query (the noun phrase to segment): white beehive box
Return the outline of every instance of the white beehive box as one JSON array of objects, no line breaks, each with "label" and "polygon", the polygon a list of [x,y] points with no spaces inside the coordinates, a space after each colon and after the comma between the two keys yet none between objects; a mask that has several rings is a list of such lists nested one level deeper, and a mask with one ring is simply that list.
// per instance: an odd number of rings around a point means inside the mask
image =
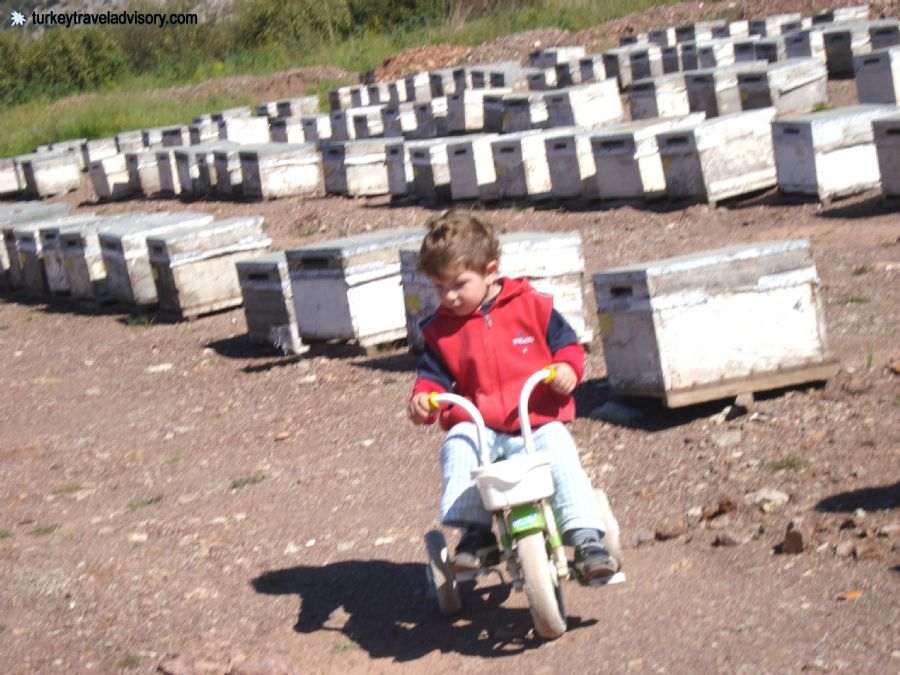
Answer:
[{"label": "white beehive box", "polygon": [[[548,127],[549,122],[545,98],[540,91],[530,94],[509,94],[502,97],[501,104],[503,112],[501,129],[505,133],[513,133]],[[488,111],[488,104],[486,104],[486,114]]]},{"label": "white beehive box", "polygon": [[699,44],[697,49],[698,65],[698,69],[706,69],[722,67],[733,65],[736,61],[735,56],[734,40],[730,38],[720,38]]},{"label": "white beehive box", "polygon": [[308,349],[301,342],[295,311],[291,280],[284,250],[248,258],[240,258],[235,264],[240,287],[249,340],[254,343],[271,345],[286,352],[300,354]]},{"label": "white beehive box", "polygon": [[603,53],[603,62],[608,77],[617,79],[619,88],[624,90],[634,81],[664,74],[662,51],[658,45],[651,43],[643,43],[609,50]]},{"label": "white beehive box", "polygon": [[547,141],[571,134],[575,131],[572,127],[539,131],[528,131],[502,135],[492,142],[492,149],[497,180],[498,196],[502,199],[514,199],[529,198],[533,200],[544,200],[553,197],[553,185],[550,165],[547,152]]},{"label": "white beehive box", "polygon": [[99,227],[116,222],[117,218],[100,218],[93,227],[66,229],[59,231],[59,243],[68,286],[68,293],[72,298],[84,300],[95,300],[105,298],[108,294],[107,273],[98,236]]},{"label": "white beehive box", "polygon": [[43,223],[39,230],[40,241],[43,253],[43,264],[48,289],[51,295],[65,295],[70,293],[71,289],[61,235],[66,232],[82,232],[84,236],[92,235],[95,240],[95,248],[99,251],[99,246],[96,240],[96,231],[101,222],[100,218],[92,214],[82,214],[75,216],[68,216]]},{"label": "white beehive box", "polygon": [[464,89],[473,88],[471,76],[471,66],[458,66],[452,69],[452,74],[454,85],[454,93],[458,93]]},{"label": "white beehive box", "polygon": [[416,134],[417,124],[414,107],[415,103],[407,102],[400,103],[394,102],[383,107],[382,114],[382,124],[384,137],[389,138],[398,138]]},{"label": "white beehive box", "polygon": [[66,193],[79,188],[81,181],[81,171],[76,154],[69,152],[58,153],[51,152],[26,155],[19,159],[25,183],[25,196],[42,198]]},{"label": "white beehive box", "polygon": [[683,73],[672,73],[667,75],[635,81],[629,88],[627,95],[632,120],[640,120],[661,117],[684,115],[690,112],[690,107]]},{"label": "white beehive box", "polygon": [[188,126],[171,126],[162,129],[162,143],[163,147],[176,147],[190,144],[190,131]]},{"label": "white beehive box", "polygon": [[248,106],[239,106],[227,109],[201,116],[195,118],[195,122],[205,121],[208,119],[217,122],[227,119],[234,118],[247,118],[253,116],[253,110]]},{"label": "white beehive box", "polygon": [[856,21],[867,20],[869,16],[869,9],[868,5],[853,6],[837,8],[812,15],[812,25],[827,24],[845,21]]},{"label": "white beehive box", "polygon": [[728,37],[733,39],[747,37],[749,34],[749,20],[735,20],[719,26],[714,26],[711,31],[713,38],[723,38]]},{"label": "white beehive box", "polygon": [[152,196],[161,192],[162,188],[160,177],[159,164],[157,155],[159,151],[155,149],[145,149],[140,151],[126,153],[125,157],[129,183],[134,194],[141,194],[146,197]]},{"label": "white beehive box", "polygon": [[734,40],[734,55],[736,64],[753,61],[757,60],[756,53],[756,45],[759,40],[759,36],[749,36],[746,38],[742,38]]},{"label": "white beehive box", "polygon": [[480,64],[472,67],[470,72],[472,88],[487,88],[504,87],[519,90],[525,89],[527,85],[523,67],[516,61],[506,61],[489,64]]},{"label": "white beehive box", "polygon": [[900,101],[900,46],[873,51],[869,54],[854,57],[855,81],[859,103],[880,103],[897,105]]},{"label": "white beehive box", "polygon": [[433,98],[452,95],[456,91],[453,73],[454,68],[443,68],[445,69],[434,70],[429,72],[429,79],[431,90],[431,97]]},{"label": "white beehive box", "polygon": [[230,141],[242,145],[269,143],[270,139],[269,122],[267,118],[259,117],[236,117],[234,118],[226,118],[218,122],[218,139],[225,141]]},{"label": "white beehive box", "polygon": [[448,135],[448,97],[438,97],[427,101],[414,103],[413,108],[416,121],[416,131],[409,136],[420,139],[434,138]]},{"label": "white beehive box", "polygon": [[325,189],[328,194],[345,194],[349,196],[373,196],[390,194],[390,186],[387,159],[387,149],[403,142],[399,139],[376,138],[342,142],[330,142],[322,146],[324,170]]},{"label": "white beehive box", "polygon": [[556,91],[543,93],[548,119],[547,123],[549,127],[578,126],[587,128],[599,126],[624,119],[624,110],[614,79],[610,78],[604,81],[573,86]]},{"label": "white beehive box", "polygon": [[405,78],[401,78],[396,80],[391,80],[387,83],[391,92],[391,99],[399,103],[409,102],[408,95]]},{"label": "white beehive box", "polygon": [[556,47],[546,48],[531,52],[528,57],[530,66],[536,68],[551,68],[559,63],[578,59],[585,55],[585,48],[582,46],[560,46]]},{"label": "white beehive box", "polygon": [[86,168],[84,146],[87,140],[83,138],[60,141],[52,144],[49,149],[55,152],[67,152],[75,155],[80,170],[84,171]]},{"label": "white beehive box", "polygon": [[814,58],[825,64],[827,59],[826,55],[823,30],[820,27],[807,30],[800,31],[784,36],[785,44],[785,55],[787,59],[800,58]]},{"label": "white beehive box", "polygon": [[398,198],[414,195],[415,191],[414,177],[407,143],[394,143],[386,146],[386,159],[389,191],[392,196]]},{"label": "white beehive box", "polygon": [[667,28],[662,28],[650,30],[647,34],[649,42],[659,45],[662,48],[677,44],[676,27],[665,27]]},{"label": "white beehive box", "polygon": [[[661,48],[661,58],[663,74],[668,74],[682,72],[682,47],[681,43],[675,43],[677,44]],[[638,78],[642,80],[647,78]]]},{"label": "white beehive box", "polygon": [[678,129],[689,129],[704,120],[703,112],[672,117],[640,120],[612,126],[591,132],[589,137],[596,169],[594,192],[599,199],[659,198],[665,195],[666,189],[665,177],[656,137],[660,133]]},{"label": "white beehive box", "polygon": [[678,407],[753,392],[827,379],[837,373],[838,365],[828,349],[818,278],[807,240],[745,244],[633,265],[594,274],[593,281],[609,381],[616,394],[658,397],[669,407]]},{"label": "white beehive box", "polygon": [[432,98],[430,76],[428,72],[418,72],[405,77],[406,91],[406,101],[427,102]]},{"label": "white beehive box", "polygon": [[219,140],[219,126],[217,122],[210,119],[200,122],[196,122],[189,126],[190,145],[210,144]]},{"label": "white beehive box", "polygon": [[[785,32],[799,29],[802,17],[800,13],[789,13],[785,14],[772,15],[762,18],[749,21],[749,33],[752,35],[758,35],[764,37],[769,37],[781,35]],[[783,26],[787,26],[787,31],[783,30]]]},{"label": "white beehive box", "polygon": [[740,62],[728,67],[685,73],[685,80],[690,108],[694,112],[704,112],[708,118],[736,113],[742,110],[740,91],[738,87],[738,73],[748,71],[758,71],[766,67],[767,62],[761,61]]},{"label": "white beehive box", "polygon": [[447,139],[448,168],[450,175],[450,187],[451,197],[454,201],[465,200],[495,201],[499,197],[491,143],[498,138],[498,134],[482,134],[458,137]]},{"label": "white beehive box", "polygon": [[350,109],[344,109],[342,110],[332,110],[329,116],[330,118],[329,122],[331,131],[330,140],[337,141],[345,141],[355,138],[355,129],[352,123],[352,118],[349,114]]},{"label": "white beehive box", "polygon": [[306,136],[303,125],[303,118],[295,116],[293,117],[280,117],[269,121],[269,128],[271,140],[278,143],[301,143],[306,142]]},{"label": "white beehive box", "polygon": [[127,152],[140,150],[144,147],[143,142],[143,134],[142,130],[133,130],[116,134],[115,139],[118,155]]},{"label": "white beehive box", "polygon": [[665,132],[657,136],[665,176],[667,195],[675,198],[696,197],[713,204],[725,199],[772,187],[777,183],[770,125],[775,113],[774,107],[706,119],[690,130]]},{"label": "white beehive box", "polygon": [[301,338],[306,342],[354,341],[363,347],[403,339],[406,335],[406,322],[400,272],[399,249],[411,245],[420,245],[425,232],[420,228],[395,228],[334,240],[286,251]]},{"label": "white beehive box", "polygon": [[118,153],[118,149],[114,138],[102,138],[100,139],[94,139],[85,141],[82,145],[82,154],[81,167],[87,167],[93,162],[108,157],[112,156]]},{"label": "white beehive box", "polygon": [[351,87],[349,86],[343,86],[329,92],[329,101],[331,110],[334,111],[344,109],[351,107],[351,98],[350,93]]},{"label": "white beehive box", "polygon": [[5,158],[0,160],[0,196],[8,196],[20,193],[25,189],[24,177],[18,169],[14,158]]},{"label": "white beehive box", "polygon": [[318,114],[320,110],[318,97],[314,95],[297,97],[278,100],[276,103],[276,113],[277,117],[297,117]]},{"label": "white beehive box", "polygon": [[264,218],[260,216],[244,216],[198,225],[186,225],[148,236],[147,241],[150,262],[156,285],[161,315],[179,319],[189,319],[204,314],[241,305],[242,294],[235,264],[238,260],[267,252],[272,242],[264,230]]},{"label": "white beehive box", "polygon": [[215,176],[215,193],[220,196],[231,199],[239,199],[243,194],[243,175],[241,165],[240,152],[242,148],[253,150],[255,146],[241,146],[241,148],[235,148],[216,150],[212,153]]},{"label": "white beehive box", "polygon": [[513,92],[510,88],[503,87],[490,89],[464,89],[447,97],[447,129],[449,133],[454,134],[470,133],[485,130],[485,121],[490,118],[485,115],[485,97],[501,97]]},{"label": "white beehive box", "polygon": [[[517,232],[498,235],[500,245],[499,274],[511,278],[527,277],[536,291],[554,296],[554,306],[572,327],[580,343],[589,344],[593,337],[591,318],[584,291],[584,262],[581,237],[579,232]],[[438,310],[439,300],[427,275],[418,270],[419,246],[400,249],[401,273],[408,340],[411,347],[421,349],[425,346],[418,325]]]},{"label": "white beehive box", "polygon": [[173,148],[178,146],[174,146],[164,150],[157,150],[156,154],[157,166],[159,173],[160,190],[161,194],[176,196],[181,194],[181,185]]},{"label": "white beehive box", "polygon": [[602,54],[591,54],[585,56],[578,60],[578,77],[576,81],[573,69],[573,84],[601,81],[608,78],[604,64]]},{"label": "white beehive box", "polygon": [[[98,232],[98,236],[102,258],[101,265],[105,267],[107,292],[115,299],[130,305],[145,306],[157,303],[158,297],[148,253],[147,238],[186,226],[204,225],[212,222],[213,216],[207,214],[191,212],[180,213],[136,214],[120,217],[109,223],[102,224]],[[68,235],[63,235],[64,252],[68,253],[64,243]],[[92,268],[96,264],[92,259],[89,264]]]},{"label": "white beehive box", "polygon": [[896,19],[885,19],[869,22],[869,31],[871,48],[873,51],[886,48],[900,44],[900,22]]},{"label": "white beehive box", "polygon": [[826,54],[826,59],[829,75],[834,76],[853,75],[853,56],[871,53],[871,40],[869,32],[869,22],[842,22],[823,27],[823,38]]},{"label": "white beehive box", "polygon": [[354,137],[358,139],[374,138],[383,136],[383,126],[382,113],[385,106],[380,104],[354,108],[346,111],[354,128]]},{"label": "white beehive box", "polygon": [[880,105],[858,105],[779,119],[772,126],[779,189],[783,192],[813,195],[824,201],[854,194],[878,187],[880,182],[879,166],[873,138],[872,121],[898,113],[896,106]]},{"label": "white beehive box", "polygon": [[134,190],[129,178],[128,168],[124,154],[120,153],[110,157],[91,163],[88,170],[91,181],[98,199],[105,201],[123,199],[132,196]]},{"label": "white beehive box", "polygon": [[418,199],[429,202],[449,201],[451,197],[450,178],[448,159],[447,138],[406,142],[405,147],[409,154],[413,175],[414,191]]},{"label": "white beehive box", "polygon": [[313,142],[321,140],[327,140],[332,138],[331,116],[328,114],[320,114],[316,115],[306,116],[301,117],[301,121],[303,128],[305,142]]},{"label": "white beehive box", "polygon": [[760,39],[754,44],[754,55],[757,60],[764,60],[771,63],[783,61],[787,58],[786,41],[786,36],[774,36]]},{"label": "white beehive box", "polygon": [[243,196],[252,199],[271,199],[299,195],[316,196],[324,194],[325,190],[322,158],[315,143],[302,144],[271,144],[248,148],[239,148],[239,158],[241,169]]},{"label": "white beehive box", "polygon": [[708,39],[697,42],[692,41],[681,43],[681,63],[683,72],[699,70],[699,46],[709,44],[712,39]]},{"label": "white beehive box", "polygon": [[589,199],[596,198],[596,168],[588,132],[579,128],[569,128],[557,134],[549,135],[545,140],[545,147],[550,176],[550,197],[554,199],[574,199],[583,197]]},{"label": "white beehive box", "polygon": [[812,111],[827,102],[827,69],[824,63],[814,58],[792,59],[779,63],[773,63],[759,72],[747,71],[738,73],[738,84],[742,106],[744,110],[774,106],[778,115],[798,114]]},{"label": "white beehive box", "polygon": [[37,201],[29,201],[0,205],[0,237],[2,241],[0,247],[0,284],[12,288],[18,288],[22,286],[21,274],[13,229],[16,225],[37,220],[44,220],[61,217],[68,212],[69,208],[67,204],[47,204]]},{"label": "white beehive box", "polygon": [[257,104],[255,108],[255,116],[267,118],[271,120],[277,117],[277,109],[278,101],[269,101],[263,103]]},{"label": "white beehive box", "polygon": [[35,296],[47,295],[48,290],[44,270],[42,244],[39,234],[39,230],[42,225],[40,221],[18,224],[12,228],[12,235],[17,256],[21,286],[27,294]]},{"label": "white beehive box", "polygon": [[876,149],[883,193],[886,198],[893,199],[900,197],[900,113],[873,121],[873,133]]},{"label": "white beehive box", "polygon": [[217,141],[217,142],[194,145],[181,148],[175,148],[173,152],[181,186],[181,197],[190,199],[202,197],[213,191],[216,186],[215,161],[214,152],[229,149],[238,149],[242,147],[231,141]]},{"label": "white beehive box", "polygon": [[675,28],[675,35],[677,42],[681,43],[708,40],[713,38],[713,31],[718,30],[727,25],[727,21],[718,19],[698,22],[681,26]]},{"label": "white beehive box", "polygon": [[525,70],[526,79],[529,91],[543,91],[557,88],[563,85],[558,82],[556,67],[539,69],[533,68]]},{"label": "white beehive box", "polygon": [[[367,85],[369,101],[370,105],[381,105],[396,102],[395,98],[392,98],[391,89],[388,82],[374,82]],[[396,95],[396,88],[393,94]]]}]

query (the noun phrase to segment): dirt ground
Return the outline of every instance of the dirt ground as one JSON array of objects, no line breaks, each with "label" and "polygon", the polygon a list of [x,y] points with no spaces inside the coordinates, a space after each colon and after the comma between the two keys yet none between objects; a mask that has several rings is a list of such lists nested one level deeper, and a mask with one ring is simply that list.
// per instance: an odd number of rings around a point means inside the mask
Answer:
[{"label": "dirt ground", "polygon": [[[651,401],[625,401],[635,418],[611,420],[602,344],[592,343],[572,430],[593,481],[607,490],[624,533],[626,584],[597,589],[566,586],[569,633],[553,643],[534,638],[524,596],[491,575],[465,591],[463,612],[454,620],[442,618],[426,593],[423,534],[437,525],[439,431],[409,425],[403,412],[414,376],[414,359],[401,347],[362,357],[326,353],[290,357],[248,344],[243,312],[235,309],[178,325],[135,319],[118,307],[95,309],[0,295],[0,672],[9,673],[157,672],[182,673],[557,672],[733,673],[818,672],[886,673],[900,671],[900,481],[900,318],[900,212],[871,193],[826,205],[783,198],[773,191],[726,206],[663,202],[653,205],[500,205],[478,211],[502,231],[579,231],[583,237],[588,291],[591,274],[609,267],[739,243],[790,238],[810,238],[819,276],[830,345],[842,371],[826,384],[762,394],[743,415],[727,400],[670,411]],[[278,249],[388,227],[420,225],[434,210],[384,199],[292,199],[250,204],[142,200],[98,206],[86,178],[81,190],[60,198],[80,212],[199,210],[217,215],[263,214]],[[789,522],[800,517],[803,552],[779,553]],[[852,82],[831,84],[832,102],[852,102]]]}]

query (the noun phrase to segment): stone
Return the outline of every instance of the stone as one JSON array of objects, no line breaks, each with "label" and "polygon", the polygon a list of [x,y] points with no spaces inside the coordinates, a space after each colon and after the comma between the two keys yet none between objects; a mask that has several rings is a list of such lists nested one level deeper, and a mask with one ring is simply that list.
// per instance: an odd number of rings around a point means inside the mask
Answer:
[{"label": "stone", "polygon": [[854,550],[854,555],[857,560],[866,560],[868,559],[877,560],[882,558],[882,553],[880,548],[873,539],[865,539],[856,543]]},{"label": "stone", "polygon": [[807,527],[802,518],[798,517],[791,520],[787,528],[784,542],[782,543],[781,552],[787,554],[798,554],[803,552],[804,548],[810,539]]},{"label": "stone", "polygon": [[659,541],[664,541],[676,538],[684,534],[686,529],[685,524],[680,518],[671,520],[667,519],[657,526],[655,533],[655,539]]},{"label": "stone", "polygon": [[649,543],[654,541],[655,537],[654,533],[645,529],[638,532],[634,540],[636,546],[641,546]]},{"label": "stone", "polygon": [[730,448],[740,443],[742,439],[742,432],[738,430],[730,430],[712,434],[710,438],[714,445],[720,448]]},{"label": "stone", "polygon": [[257,656],[252,655],[238,665],[232,667],[230,671],[231,675],[293,675],[300,672],[300,671],[292,667],[288,660],[281,656],[277,655]]},{"label": "stone", "polygon": [[740,537],[728,532],[720,532],[715,537],[712,543],[712,546],[717,547],[736,547],[745,544],[749,539],[744,537]]},{"label": "stone", "polygon": [[767,503],[773,507],[781,507],[788,503],[790,496],[785,493],[774,488],[766,487],[746,495],[745,498],[746,503],[764,508]]},{"label": "stone", "polygon": [[877,532],[877,536],[886,537],[893,539],[900,537],[900,523],[890,523],[879,528]]},{"label": "stone", "polygon": [[839,557],[846,558],[854,554],[856,546],[856,542],[852,541],[845,541],[838,544],[835,548],[835,554]]},{"label": "stone", "polygon": [[730,497],[724,496],[719,498],[718,502],[714,505],[706,508],[702,511],[701,518],[703,520],[711,520],[731,512],[735,510],[735,503]]}]

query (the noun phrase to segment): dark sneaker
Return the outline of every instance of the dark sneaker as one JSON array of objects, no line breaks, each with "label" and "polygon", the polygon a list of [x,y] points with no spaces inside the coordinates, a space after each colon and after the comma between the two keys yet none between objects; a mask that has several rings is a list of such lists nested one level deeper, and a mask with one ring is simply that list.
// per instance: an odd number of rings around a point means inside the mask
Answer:
[{"label": "dark sneaker", "polygon": [[596,541],[587,541],[575,547],[575,568],[582,580],[587,581],[611,576],[618,571],[619,565],[602,544]]},{"label": "dark sneaker", "polygon": [[469,528],[462,536],[452,560],[455,572],[476,571],[483,567],[499,564],[500,560],[500,554],[497,540],[492,530],[483,528]]}]

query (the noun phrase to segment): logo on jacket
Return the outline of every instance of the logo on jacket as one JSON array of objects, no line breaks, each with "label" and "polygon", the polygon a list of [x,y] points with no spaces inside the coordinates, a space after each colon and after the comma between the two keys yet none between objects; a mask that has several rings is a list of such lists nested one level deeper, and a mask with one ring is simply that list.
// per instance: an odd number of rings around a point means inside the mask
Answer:
[{"label": "logo on jacket", "polygon": [[525,346],[535,343],[535,336],[526,336],[521,330],[513,339],[513,346]]}]

